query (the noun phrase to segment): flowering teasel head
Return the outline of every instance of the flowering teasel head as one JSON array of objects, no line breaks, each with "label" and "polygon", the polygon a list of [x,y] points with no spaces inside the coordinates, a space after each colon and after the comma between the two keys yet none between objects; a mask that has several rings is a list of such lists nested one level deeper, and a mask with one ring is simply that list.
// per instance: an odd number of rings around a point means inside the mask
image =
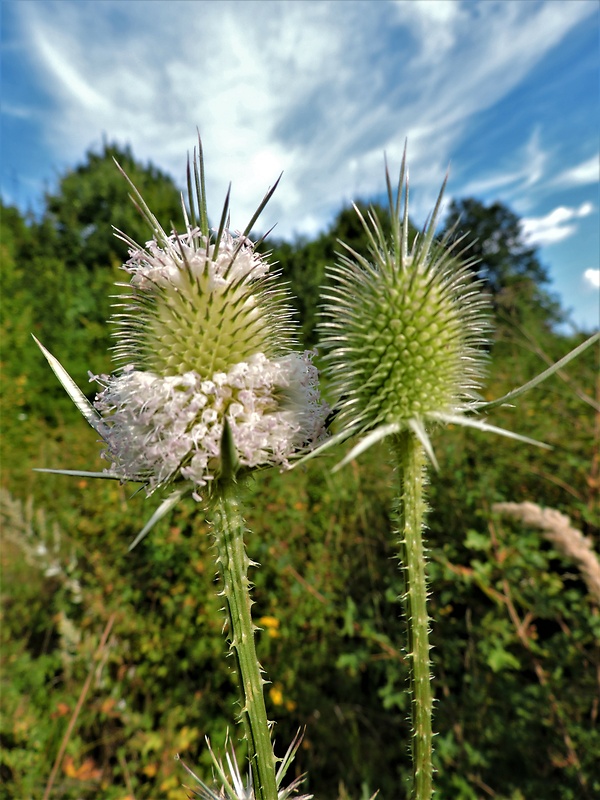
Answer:
[{"label": "flowering teasel head", "polygon": [[92,376],[102,387],[92,406],[54,357],[42,349],[56,374],[84,415],[106,442],[104,456],[112,463],[108,471],[91,475],[145,483],[147,494],[174,484],[177,491],[157,511],[161,517],[182,494],[209,495],[247,470],[265,466],[289,467],[291,459],[326,437],[325,420],[330,409],[320,401],[317,371],[308,352],[299,352],[290,294],[264,256],[247,236],[276,187],[271,188],[242,234],[229,232],[229,191],[216,232],[209,230],[201,145],[192,171],[188,164],[189,211],[183,204],[185,231],[167,234],[131,182],[133,198],[152,229],[153,237],[144,247],[117,231],[129,247],[129,259],[123,269],[131,276],[116,304],[113,317],[117,370],[113,375]]},{"label": "flowering teasel head", "polygon": [[354,206],[369,241],[367,257],[340,241],[346,252],[328,272],[332,285],[326,290],[320,330],[331,389],[339,399],[336,408],[340,432],[319,449],[324,449],[355,434],[363,437],[339,465],[343,465],[383,437],[410,431],[420,440],[432,462],[437,466],[427,430],[433,425],[445,422],[473,426],[532,442],[469,416],[487,406],[477,396],[486,369],[490,302],[481,282],[473,278],[474,259],[470,259],[462,238],[451,243],[452,230],[438,241],[435,236],[445,184],[441,188],[434,210],[421,233],[409,242],[408,181],[405,153],[395,194],[386,168],[386,181],[392,232],[388,240],[382,223],[373,208],[365,216]]}]

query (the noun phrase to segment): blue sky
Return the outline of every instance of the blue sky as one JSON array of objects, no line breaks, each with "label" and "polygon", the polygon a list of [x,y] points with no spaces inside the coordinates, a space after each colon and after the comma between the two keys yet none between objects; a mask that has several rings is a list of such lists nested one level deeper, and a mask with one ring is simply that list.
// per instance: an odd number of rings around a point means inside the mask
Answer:
[{"label": "blue sky", "polygon": [[312,235],[326,227],[344,202],[377,196],[383,188],[383,151],[395,169],[408,137],[413,220],[423,223],[450,163],[448,198],[474,196],[486,203],[501,200],[523,219],[524,233],[535,243],[575,327],[589,329],[599,324],[600,4],[597,0],[371,0],[256,1],[152,0],[22,0],[2,3],[2,154],[0,187],[4,201],[40,210],[45,189],[55,187],[58,174],[82,161],[87,149],[100,147],[103,137],[131,145],[135,156],[165,169],[183,187],[186,156],[201,128],[207,164],[209,211],[216,217],[230,179],[233,183],[232,228],[243,228],[267,188],[283,169],[284,177],[262,220],[265,229],[277,222],[276,236]]}]

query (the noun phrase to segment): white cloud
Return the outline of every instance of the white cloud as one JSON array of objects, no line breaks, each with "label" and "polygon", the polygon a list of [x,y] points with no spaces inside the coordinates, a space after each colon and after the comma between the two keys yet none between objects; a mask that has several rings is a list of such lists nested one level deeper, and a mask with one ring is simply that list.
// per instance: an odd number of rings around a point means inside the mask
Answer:
[{"label": "white cloud", "polygon": [[577,227],[574,221],[590,215],[595,210],[591,203],[587,202],[582,204],[577,208],[571,208],[563,206],[558,207],[543,217],[526,217],[521,220],[521,228],[528,243],[539,246],[551,245],[560,242],[577,232]]},{"label": "white cloud", "polygon": [[600,288],[600,269],[588,268],[584,273],[584,280],[594,288]]},{"label": "white cloud", "polygon": [[[419,180],[415,217],[428,209],[452,153],[472,118],[508,94],[544,55],[595,9],[595,3],[547,2],[378,2],[179,2],[54,2],[18,4],[28,51],[55,109],[44,120],[44,131],[56,160],[73,163],[102,134],[132,145],[135,154],[169,171],[183,185],[185,154],[193,145],[196,126],[201,128],[207,160],[208,191],[215,215],[229,180],[233,180],[232,223],[241,228],[282,168],[284,178],[262,221],[266,228],[279,220],[278,235],[324,227],[343,199],[372,195],[381,189],[383,149],[395,167],[408,136],[412,172]],[[530,152],[517,174],[520,181],[535,183],[545,166],[542,149],[532,136]]]},{"label": "white cloud", "polygon": [[42,36],[36,36],[36,44],[41,58],[46,64],[50,72],[54,74],[58,86],[62,87],[64,96],[74,105],[100,116],[111,111],[109,100],[91,86],[95,77],[91,75],[85,76],[78,68],[78,64],[70,63],[62,51],[62,47],[70,44],[68,38],[63,40],[60,34],[48,39]]},{"label": "white cloud", "polygon": [[428,64],[430,69],[432,64],[440,62],[456,45],[459,34],[459,26],[466,22],[466,14],[460,3],[453,0],[395,0],[396,17],[399,24],[410,28],[419,46],[419,60]]},{"label": "white cloud", "polygon": [[555,181],[556,184],[566,187],[578,186],[600,182],[600,153],[599,153],[587,160],[571,168],[565,170],[558,175]]}]

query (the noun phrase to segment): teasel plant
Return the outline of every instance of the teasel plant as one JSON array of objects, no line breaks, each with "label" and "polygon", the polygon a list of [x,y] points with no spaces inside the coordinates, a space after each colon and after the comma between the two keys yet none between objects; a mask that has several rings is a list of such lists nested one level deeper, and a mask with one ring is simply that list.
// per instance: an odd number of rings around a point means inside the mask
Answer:
[{"label": "teasel plant", "polygon": [[102,472],[45,469],[40,471],[142,484],[147,495],[167,494],[130,546],[130,550],[187,494],[197,501],[200,514],[211,521],[228,625],[229,648],[234,657],[240,694],[240,719],[247,742],[251,779],[245,784],[232,753],[226,754],[231,777],[227,777],[221,761],[212,756],[218,785],[215,791],[198,779],[198,796],[246,800],[285,800],[299,789],[297,780],[286,788],[280,785],[299,744],[295,741],[277,767],[265,705],[263,671],[257,657],[248,572],[253,563],[247,555],[240,495],[245,476],[270,466],[284,469],[327,437],[325,422],[330,410],[320,399],[318,373],[309,351],[301,352],[289,292],[266,257],[259,254],[248,236],[277,185],[269,190],[242,234],[229,229],[229,190],[215,231],[209,227],[201,140],[187,171],[187,208],[182,196],[183,232],[165,231],[131,181],[131,197],[149,225],[153,238],[142,246],[120,231],[115,233],[129,245],[129,259],[123,267],[129,278],[116,298],[113,317],[115,373],[90,377],[101,389],[91,403],[56,358],[36,340],[49,365],[86,420],[101,437],[109,466]]},{"label": "teasel plant", "polygon": [[439,468],[429,434],[442,425],[461,425],[543,447],[547,445],[492,425],[482,415],[495,407],[508,404],[558,370],[598,339],[597,334],[525,385],[496,400],[487,403],[478,395],[485,377],[491,328],[489,297],[481,281],[473,280],[475,261],[470,258],[464,237],[453,240],[454,230],[438,240],[436,233],[446,182],[442,186],[434,208],[422,231],[409,241],[409,195],[405,148],[397,188],[392,185],[386,161],[385,174],[392,233],[386,236],[383,222],[373,208],[364,214],[354,206],[368,239],[368,254],[360,254],[340,240],[343,252],[335,266],[329,268],[320,323],[320,347],[325,351],[323,375],[337,401],[331,414],[339,431],[301,460],[305,461],[356,435],[359,439],[335,469],[343,467],[381,439],[388,440],[397,478],[395,513],[399,563],[404,575],[405,590],[402,599],[406,623],[406,653],[410,674],[411,714],[412,800],[430,800],[434,791],[432,711],[433,699],[430,655],[426,550],[423,537],[426,509],[427,467]]}]

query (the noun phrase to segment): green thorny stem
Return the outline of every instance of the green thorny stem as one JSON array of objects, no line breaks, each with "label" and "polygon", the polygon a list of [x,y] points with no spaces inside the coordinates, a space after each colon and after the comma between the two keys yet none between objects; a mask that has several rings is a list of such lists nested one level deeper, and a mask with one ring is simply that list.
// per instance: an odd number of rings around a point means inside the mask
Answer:
[{"label": "green thorny stem", "polygon": [[426,481],[424,448],[412,431],[405,431],[393,437],[392,445],[399,477],[399,491],[397,509],[397,517],[399,529],[399,558],[405,577],[405,590],[404,599],[407,629],[407,653],[410,673],[411,695],[413,780],[412,795],[413,800],[430,800],[433,792],[432,781],[432,707],[433,703],[431,685],[429,631],[429,618],[427,612],[427,591],[426,560],[422,534],[425,513],[427,509],[424,497],[424,486]]},{"label": "green thorny stem", "polygon": [[257,657],[251,613],[250,583],[247,572],[252,563],[246,553],[244,541],[245,526],[234,491],[234,487],[229,487],[216,499],[213,529],[217,552],[217,560],[222,581],[228,619],[230,648],[235,654],[241,698],[241,719],[244,724],[256,800],[277,800],[278,796],[274,755],[264,700],[262,670]]}]

